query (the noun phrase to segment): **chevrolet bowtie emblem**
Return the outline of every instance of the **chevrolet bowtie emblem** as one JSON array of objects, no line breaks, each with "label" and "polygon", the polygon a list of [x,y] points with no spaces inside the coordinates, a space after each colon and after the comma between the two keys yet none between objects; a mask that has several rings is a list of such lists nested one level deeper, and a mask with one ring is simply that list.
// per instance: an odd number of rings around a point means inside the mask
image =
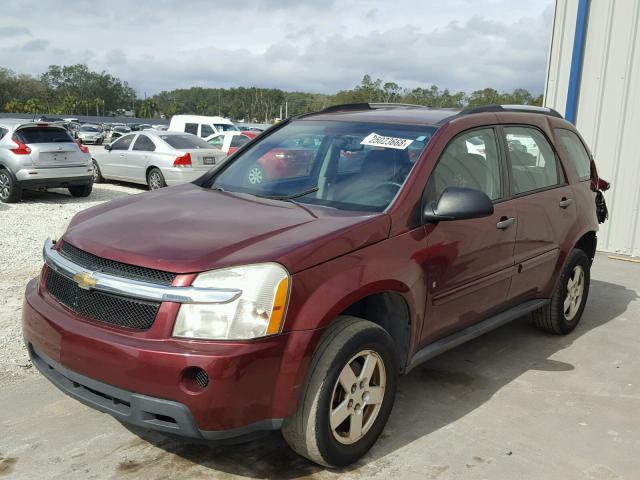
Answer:
[{"label": "chevrolet bowtie emblem", "polygon": [[75,274],[73,278],[77,283],[80,288],[87,290],[89,290],[96,285],[97,282],[95,278],[93,278],[92,274],[88,272],[81,272],[76,274]]}]

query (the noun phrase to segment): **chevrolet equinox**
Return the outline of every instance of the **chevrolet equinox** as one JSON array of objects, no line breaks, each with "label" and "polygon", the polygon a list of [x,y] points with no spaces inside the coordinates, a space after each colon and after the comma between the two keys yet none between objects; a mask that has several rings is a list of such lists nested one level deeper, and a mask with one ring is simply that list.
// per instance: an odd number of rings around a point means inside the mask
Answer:
[{"label": "chevrolet equinox", "polygon": [[[398,378],[436,355],[514,319],[529,315],[536,326],[553,334],[567,334],[577,326],[586,304],[599,220],[603,222],[601,192],[609,184],[598,178],[593,158],[577,130],[552,109],[524,106],[492,106],[456,111],[392,104],[351,104],[285,120],[243,146],[232,156],[192,183],[119,199],[79,212],[60,236],[45,241],[43,272],[26,286],[22,332],[34,365],[64,393],[125,423],[197,439],[222,440],[253,437],[260,432],[279,429],[294,451],[324,466],[347,466],[367,452],[381,434],[393,406]],[[266,157],[278,159],[277,175],[255,175]]]}]

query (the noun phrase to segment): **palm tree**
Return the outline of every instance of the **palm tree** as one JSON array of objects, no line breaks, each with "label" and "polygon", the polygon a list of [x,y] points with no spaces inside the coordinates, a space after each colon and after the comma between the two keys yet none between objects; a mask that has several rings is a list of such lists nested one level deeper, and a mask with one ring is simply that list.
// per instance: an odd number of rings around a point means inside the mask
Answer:
[{"label": "palm tree", "polygon": [[15,98],[13,98],[6,102],[4,106],[4,111],[10,113],[18,113],[22,111],[23,109],[23,105],[21,101]]}]

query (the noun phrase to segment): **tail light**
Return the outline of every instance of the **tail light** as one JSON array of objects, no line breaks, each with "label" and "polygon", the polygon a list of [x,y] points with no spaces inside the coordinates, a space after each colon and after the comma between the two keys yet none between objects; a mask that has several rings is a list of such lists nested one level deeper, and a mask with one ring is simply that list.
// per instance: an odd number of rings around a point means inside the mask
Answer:
[{"label": "tail light", "polygon": [[190,153],[186,153],[186,154],[176,158],[173,164],[174,167],[191,167],[192,163]]},{"label": "tail light", "polygon": [[15,148],[10,149],[14,154],[19,155],[27,155],[31,153],[31,149],[26,145],[23,143],[14,135],[11,140],[16,143],[17,147]]},{"label": "tail light", "polygon": [[79,148],[82,153],[89,153],[89,151],[88,147],[82,144],[79,139],[76,139],[75,143],[76,142]]}]

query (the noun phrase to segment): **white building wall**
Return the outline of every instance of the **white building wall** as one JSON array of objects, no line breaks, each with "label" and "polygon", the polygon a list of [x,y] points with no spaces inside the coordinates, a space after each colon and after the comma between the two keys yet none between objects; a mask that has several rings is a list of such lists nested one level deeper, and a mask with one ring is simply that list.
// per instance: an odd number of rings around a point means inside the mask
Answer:
[{"label": "white building wall", "polygon": [[[640,34],[640,0],[591,0],[576,122],[577,127],[593,151],[601,178],[611,181],[612,187],[605,195],[611,218],[600,228],[598,249],[640,256]],[[566,104],[576,19],[578,0],[557,0],[544,103],[564,114]]]}]

